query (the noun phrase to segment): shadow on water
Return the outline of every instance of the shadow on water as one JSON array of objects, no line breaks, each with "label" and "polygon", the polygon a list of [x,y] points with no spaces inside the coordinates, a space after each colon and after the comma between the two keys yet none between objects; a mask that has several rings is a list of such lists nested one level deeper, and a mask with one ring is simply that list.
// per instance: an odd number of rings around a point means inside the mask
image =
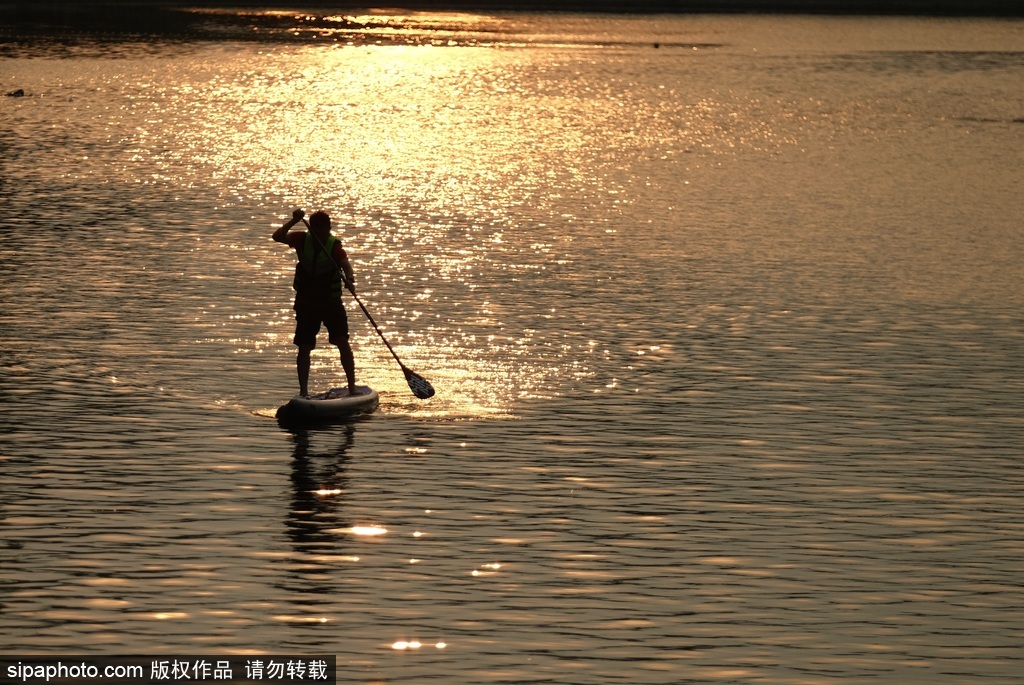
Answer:
[{"label": "shadow on water", "polygon": [[[283,521],[285,532],[294,552],[287,562],[288,572],[276,585],[289,594],[291,610],[279,619],[295,624],[323,623],[323,598],[341,593],[339,569],[349,559],[343,550],[347,542],[338,531],[349,526],[345,521],[345,497],[349,490],[348,464],[356,430],[355,425],[347,424],[338,431],[325,432],[296,429],[290,431],[292,443],[291,500]],[[320,438],[331,438],[326,449],[313,449],[313,441]],[[311,643],[321,644],[317,639],[311,639]],[[325,636],[323,645],[331,641]]]},{"label": "shadow on water", "polygon": [[356,426],[350,423],[330,430],[312,430],[300,427],[289,430],[292,445],[291,494],[283,520],[285,534],[293,551],[280,561],[287,570],[274,585],[288,594],[287,609],[274,618],[299,630],[312,629],[314,634],[304,634],[303,641],[311,645],[329,645],[333,637],[319,632],[319,626],[327,621],[324,615],[324,599],[342,593],[344,580],[342,572],[346,562],[354,559],[345,552],[348,541],[340,531],[351,526],[346,520],[346,498],[350,489],[348,473],[350,451],[354,446]]},{"label": "shadow on water", "polygon": [[320,552],[330,553],[335,551],[343,538],[332,531],[344,527],[341,511],[344,496],[350,485],[346,474],[349,450],[353,447],[356,427],[352,423],[344,425],[337,437],[339,441],[331,450],[313,451],[310,430],[303,428],[292,429],[293,454],[291,480],[292,484],[292,503],[285,522],[288,535],[298,553],[315,556]]}]

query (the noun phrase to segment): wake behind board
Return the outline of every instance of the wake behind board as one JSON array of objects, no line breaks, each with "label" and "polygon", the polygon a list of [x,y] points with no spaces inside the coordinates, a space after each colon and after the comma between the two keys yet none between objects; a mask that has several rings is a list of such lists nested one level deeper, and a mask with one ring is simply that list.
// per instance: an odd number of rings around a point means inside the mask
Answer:
[{"label": "wake behind board", "polygon": [[367,386],[357,386],[358,394],[350,395],[347,388],[336,388],[305,398],[296,395],[289,402],[278,409],[276,415],[279,420],[300,421],[325,421],[345,418],[360,414],[374,412],[379,402],[378,392]]}]

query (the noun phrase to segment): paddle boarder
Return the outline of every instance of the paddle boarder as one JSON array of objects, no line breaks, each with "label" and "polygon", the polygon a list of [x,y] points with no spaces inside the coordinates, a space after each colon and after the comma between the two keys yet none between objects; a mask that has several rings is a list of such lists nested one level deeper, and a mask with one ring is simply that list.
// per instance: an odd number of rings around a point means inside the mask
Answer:
[{"label": "paddle boarder", "polygon": [[301,397],[309,397],[308,385],[311,353],[316,345],[316,339],[322,324],[327,327],[330,343],[338,348],[350,395],[360,394],[355,382],[355,362],[349,339],[347,316],[341,297],[343,284],[355,295],[354,273],[346,252],[339,241],[331,232],[331,219],[325,211],[317,211],[309,217],[308,230],[290,230],[297,224],[304,221],[305,211],[296,208],[289,220],[272,234],[273,241],[292,246],[298,256],[293,286],[296,292],[294,303],[296,322],[294,344],[299,348],[296,363]]}]

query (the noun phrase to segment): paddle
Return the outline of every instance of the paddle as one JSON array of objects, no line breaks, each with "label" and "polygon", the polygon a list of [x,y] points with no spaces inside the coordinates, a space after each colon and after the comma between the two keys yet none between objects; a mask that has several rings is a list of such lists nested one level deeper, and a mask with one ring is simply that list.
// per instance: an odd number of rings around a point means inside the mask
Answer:
[{"label": "paddle", "polygon": [[391,353],[402,370],[410,389],[418,399],[427,399],[435,395],[435,391],[429,381],[407,367],[401,360],[379,327],[366,307],[355,292],[353,285],[349,283],[343,270],[333,259],[333,255],[327,252],[326,246],[312,230],[304,217],[302,221],[339,272],[342,281]]}]

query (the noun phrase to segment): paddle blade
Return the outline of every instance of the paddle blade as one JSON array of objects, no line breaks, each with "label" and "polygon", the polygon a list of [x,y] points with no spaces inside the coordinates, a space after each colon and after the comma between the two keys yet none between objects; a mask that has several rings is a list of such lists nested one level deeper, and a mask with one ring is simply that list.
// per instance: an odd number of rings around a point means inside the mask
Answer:
[{"label": "paddle blade", "polygon": [[435,391],[429,381],[407,368],[403,367],[404,373],[409,386],[414,395],[420,399],[427,399],[435,395]]}]

